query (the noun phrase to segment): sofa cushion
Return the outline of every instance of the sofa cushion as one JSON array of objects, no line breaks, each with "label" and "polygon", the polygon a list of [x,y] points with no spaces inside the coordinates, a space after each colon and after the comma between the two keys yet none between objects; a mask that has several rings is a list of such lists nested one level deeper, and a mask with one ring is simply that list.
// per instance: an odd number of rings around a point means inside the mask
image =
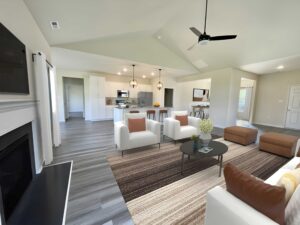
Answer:
[{"label": "sofa cushion", "polygon": [[284,223],[285,197],[285,189],[281,187],[273,186],[265,183],[246,173],[239,171],[235,166],[231,164],[227,164],[224,169],[224,173],[227,189],[227,191],[234,195],[263,214],[281,225],[285,224]]},{"label": "sofa cushion", "polygon": [[181,115],[183,116],[176,115],[175,118],[177,120],[180,122],[180,126],[187,126],[188,124],[188,116],[186,115]]},{"label": "sofa cushion", "polygon": [[135,132],[145,131],[146,129],[146,123],[145,118],[140,118],[132,119],[128,118],[128,128],[130,133]]},{"label": "sofa cushion", "polygon": [[292,196],[286,207],[285,212],[285,219],[286,225],[299,225],[300,223],[300,215],[299,211],[300,207],[300,200],[299,202],[300,196],[300,186],[299,184],[296,190]]},{"label": "sofa cushion", "polygon": [[129,138],[130,148],[135,148],[139,147],[144,146],[155,144],[157,143],[156,136],[153,132],[146,130],[148,131],[134,132],[129,134]]}]

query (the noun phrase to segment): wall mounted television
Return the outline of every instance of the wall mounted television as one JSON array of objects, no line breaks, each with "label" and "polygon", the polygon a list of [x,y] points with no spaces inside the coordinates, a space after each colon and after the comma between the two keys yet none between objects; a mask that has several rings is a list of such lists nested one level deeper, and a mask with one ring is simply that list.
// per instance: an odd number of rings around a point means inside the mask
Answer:
[{"label": "wall mounted television", "polygon": [[28,76],[26,54],[26,48],[24,44],[17,38],[0,22],[0,94],[29,94],[29,89]]}]

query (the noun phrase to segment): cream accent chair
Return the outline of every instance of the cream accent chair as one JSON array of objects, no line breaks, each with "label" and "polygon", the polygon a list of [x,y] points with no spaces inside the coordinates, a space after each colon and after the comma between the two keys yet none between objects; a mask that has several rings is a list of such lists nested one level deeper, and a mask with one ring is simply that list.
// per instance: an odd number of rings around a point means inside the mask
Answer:
[{"label": "cream accent chair", "polygon": [[200,133],[199,127],[201,119],[199,118],[188,116],[188,125],[186,126],[180,126],[180,122],[174,118],[176,117],[174,116],[188,115],[188,111],[173,111],[170,118],[165,118],[164,121],[163,135],[168,137],[174,140],[176,145],[176,141],[182,139],[186,138],[190,138],[193,135],[199,135]]},{"label": "cream accent chair", "polygon": [[[114,123],[114,135],[115,143],[117,150],[121,151],[123,157],[123,153],[125,150],[129,150],[135,148],[157,144],[158,144],[160,149],[160,138],[161,134],[160,123],[156,121],[147,119],[146,113],[126,113],[125,116],[124,121],[122,121]],[[145,131],[135,132],[130,133],[128,127],[128,118],[145,118],[146,120],[146,129]]]},{"label": "cream accent chair", "polygon": [[[230,193],[226,190],[219,186],[217,186],[208,191],[206,199],[207,199],[205,221],[205,225],[214,225],[218,224],[227,225],[278,225],[278,224],[252,207]],[[300,157],[296,157],[298,151],[300,146],[300,140],[299,138],[295,153],[295,157],[283,166],[269,178],[264,182],[268,184],[276,185],[278,181],[284,173],[290,170],[295,168],[300,162]]]}]

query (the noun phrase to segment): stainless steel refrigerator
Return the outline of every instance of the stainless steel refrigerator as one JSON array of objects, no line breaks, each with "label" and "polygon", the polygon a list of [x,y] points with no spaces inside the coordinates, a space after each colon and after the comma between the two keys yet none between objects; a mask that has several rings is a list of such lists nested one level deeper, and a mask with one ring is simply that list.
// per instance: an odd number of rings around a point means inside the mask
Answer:
[{"label": "stainless steel refrigerator", "polygon": [[138,106],[141,107],[146,107],[153,106],[153,92],[138,92]]}]

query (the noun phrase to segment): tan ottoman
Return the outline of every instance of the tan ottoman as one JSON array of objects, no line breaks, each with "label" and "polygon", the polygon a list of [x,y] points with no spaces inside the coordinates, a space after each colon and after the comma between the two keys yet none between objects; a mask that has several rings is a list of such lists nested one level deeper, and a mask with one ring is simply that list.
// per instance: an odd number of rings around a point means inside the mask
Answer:
[{"label": "tan ottoman", "polygon": [[298,137],[293,136],[279,133],[269,132],[262,135],[261,134],[259,145],[260,150],[266,151],[271,153],[290,158],[294,156],[294,154],[298,138]]},{"label": "tan ottoman", "polygon": [[232,127],[228,127],[224,129],[224,139],[229,141],[244,145],[248,145],[256,142],[257,134],[258,133],[257,129],[248,128],[244,127],[234,126]]}]

